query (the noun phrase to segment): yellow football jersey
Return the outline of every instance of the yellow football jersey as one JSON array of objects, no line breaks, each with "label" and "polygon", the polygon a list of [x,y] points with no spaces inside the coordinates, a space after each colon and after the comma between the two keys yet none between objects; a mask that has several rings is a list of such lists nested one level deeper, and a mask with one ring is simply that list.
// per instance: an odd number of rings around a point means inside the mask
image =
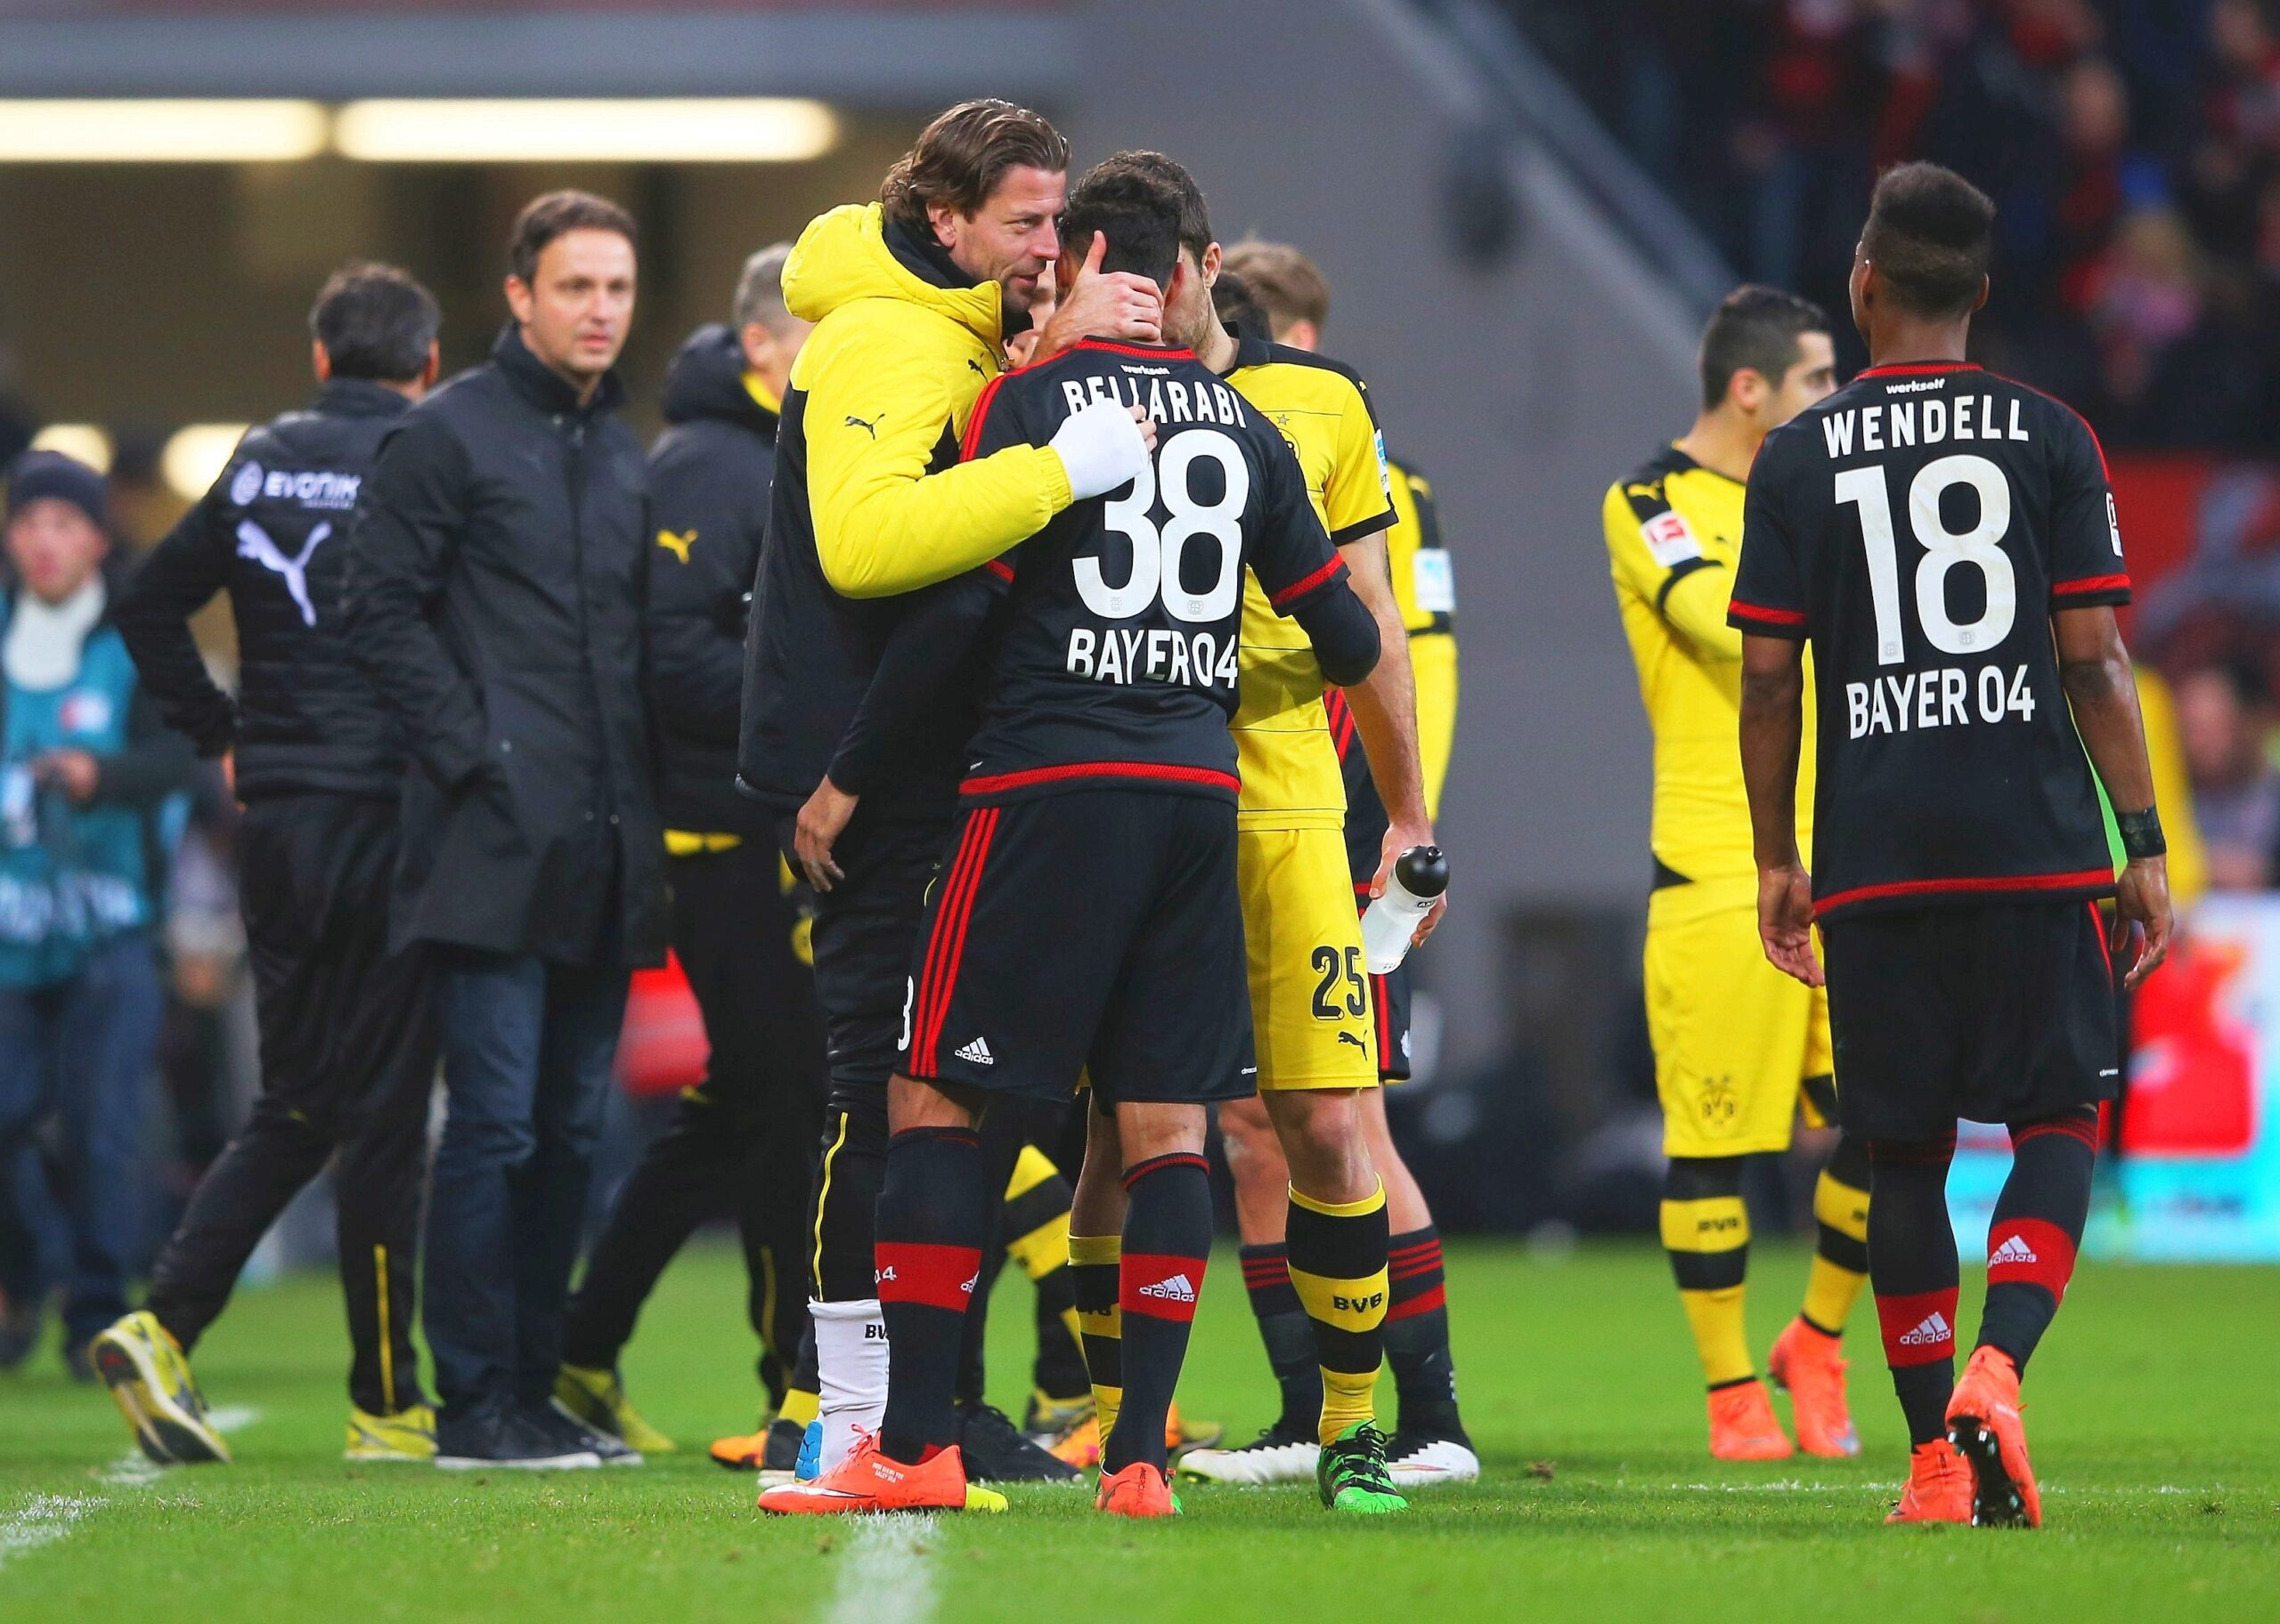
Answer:
[{"label": "yellow football jersey", "polygon": [[[1238,823],[1250,828],[1338,827],[1343,824],[1346,804],[1340,769],[1323,709],[1324,678],[1298,623],[1274,613],[1255,578],[1247,578],[1241,628],[1240,706],[1232,724],[1242,783]],[[1395,516],[1381,443],[1363,382],[1342,365],[1311,353],[1244,336],[1226,381],[1275,425],[1298,456],[1314,506],[1333,543],[1342,545],[1387,527]]]},{"label": "yellow football jersey", "polygon": [[1386,537],[1393,589],[1407,630],[1415,689],[1417,729],[1428,814],[1436,819],[1451,755],[1459,691],[1457,653],[1454,627],[1456,597],[1453,564],[1442,534],[1430,483],[1414,468],[1390,458],[1388,466],[1396,520]]},{"label": "yellow football jersey", "polygon": [[[1608,489],[1602,518],[1617,598],[1655,741],[1652,846],[1659,883],[1755,874],[1752,832],[1738,747],[1742,634],[1726,625],[1726,613],[1741,540],[1746,485],[1700,466],[1673,445]],[[1809,857],[1816,744],[1810,725],[1804,737],[1797,789],[1800,849]],[[1812,664],[1807,658],[1804,715],[1813,715]]]}]

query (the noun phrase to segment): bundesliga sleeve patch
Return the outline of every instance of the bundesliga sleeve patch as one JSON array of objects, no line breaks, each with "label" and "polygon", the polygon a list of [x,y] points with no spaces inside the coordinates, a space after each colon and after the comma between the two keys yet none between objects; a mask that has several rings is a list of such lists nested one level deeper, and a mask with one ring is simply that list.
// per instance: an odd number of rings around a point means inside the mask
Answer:
[{"label": "bundesliga sleeve patch", "polygon": [[1641,529],[1642,537],[1651,555],[1660,566],[1669,568],[1701,556],[1699,545],[1683,517],[1676,510],[1666,510],[1642,523]]}]

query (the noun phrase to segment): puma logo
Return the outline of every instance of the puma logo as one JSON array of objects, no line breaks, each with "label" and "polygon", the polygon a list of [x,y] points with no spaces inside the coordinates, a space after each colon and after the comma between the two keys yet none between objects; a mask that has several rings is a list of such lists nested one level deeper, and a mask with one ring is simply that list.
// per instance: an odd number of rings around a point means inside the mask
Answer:
[{"label": "puma logo", "polygon": [[1337,1034],[1338,1042],[1350,1043],[1358,1049],[1366,1050],[1367,1045],[1364,1041],[1351,1032],[1341,1031]]},{"label": "puma logo", "polygon": [[684,532],[677,533],[672,531],[660,529],[656,540],[660,547],[672,553],[680,564],[686,565],[689,561],[690,550],[697,535],[697,531],[693,528]]},{"label": "puma logo", "polygon": [[970,356],[966,360],[966,365],[979,375],[987,378],[989,375],[986,369],[975,359]]},{"label": "puma logo", "polygon": [[310,532],[298,556],[288,558],[262,526],[247,518],[237,526],[237,556],[253,560],[282,576],[288,591],[307,627],[316,626],[316,613],[307,591],[306,571],[316,549],[333,532],[330,522],[319,522]]},{"label": "puma logo", "polygon": [[851,414],[845,418],[845,426],[860,426],[866,429],[875,442],[876,436],[875,424],[884,417],[883,412],[873,419],[867,421]]}]

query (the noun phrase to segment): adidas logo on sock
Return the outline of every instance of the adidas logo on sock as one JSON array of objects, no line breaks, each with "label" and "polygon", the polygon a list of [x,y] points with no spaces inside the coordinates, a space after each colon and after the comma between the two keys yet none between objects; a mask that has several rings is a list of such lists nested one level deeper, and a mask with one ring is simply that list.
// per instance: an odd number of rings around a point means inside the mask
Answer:
[{"label": "adidas logo on sock", "polygon": [[2025,1243],[2021,1236],[2015,1234],[2005,1240],[2002,1244],[1989,1258],[1990,1264],[2032,1264],[2039,1262],[2038,1255]]},{"label": "adidas logo on sock", "polygon": [[1138,1288],[1138,1295],[1175,1303],[1193,1304],[1197,1301],[1197,1294],[1189,1278],[1183,1271],[1159,1282]]},{"label": "adidas logo on sock", "polygon": [[1914,1328],[1900,1336],[1899,1342],[1901,1346],[1916,1346],[1933,1345],[1951,1341],[1953,1336],[1952,1328],[1942,1313],[1935,1311],[1927,1316]]},{"label": "adidas logo on sock", "polygon": [[983,1038],[978,1036],[968,1043],[954,1052],[956,1057],[980,1065],[994,1065],[994,1056]]}]

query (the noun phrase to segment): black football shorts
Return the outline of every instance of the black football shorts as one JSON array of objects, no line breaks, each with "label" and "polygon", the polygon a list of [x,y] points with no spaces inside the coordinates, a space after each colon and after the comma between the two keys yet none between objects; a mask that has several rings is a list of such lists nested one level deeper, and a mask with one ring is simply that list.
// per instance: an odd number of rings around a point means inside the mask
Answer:
[{"label": "black football shorts", "polygon": [[1237,873],[1235,808],[1217,799],[1119,788],[1079,791],[962,812],[940,877],[929,894],[909,986],[902,1070],[909,1076],[1053,1100],[1069,1100],[1087,1069],[1099,1102],[1209,1102],[1250,1095],[1257,1084]]},{"label": "black football shorts", "polygon": [[1957,1120],[2015,1124],[2117,1098],[2121,1061],[2114,975],[2097,907],[2091,903],[2029,901],[1907,909],[1847,915],[1822,930],[1840,1116],[1845,1132],[1874,1138],[1916,1138],[1951,1133]]}]

